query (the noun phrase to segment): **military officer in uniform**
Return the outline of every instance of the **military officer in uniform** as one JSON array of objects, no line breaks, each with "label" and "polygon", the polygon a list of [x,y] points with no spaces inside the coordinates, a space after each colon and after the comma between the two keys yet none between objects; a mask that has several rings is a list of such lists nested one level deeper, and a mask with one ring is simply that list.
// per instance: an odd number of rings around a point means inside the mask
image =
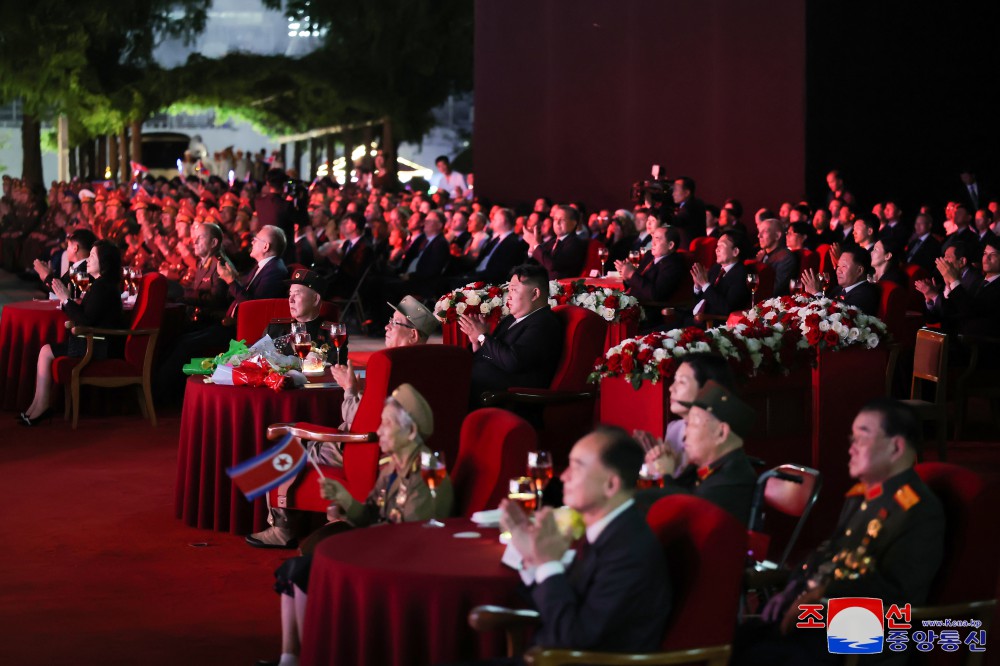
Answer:
[{"label": "military officer in uniform", "polygon": [[[271,337],[278,352],[287,355],[294,355],[291,326],[293,322],[303,323],[311,337],[314,348],[329,343],[329,331],[323,328],[320,317],[321,297],[327,285],[326,280],[317,273],[306,268],[300,268],[295,270],[287,283],[289,287],[288,302],[291,318],[273,319],[264,332]],[[346,346],[342,351],[346,356]]]},{"label": "military officer in uniform", "polygon": [[[826,649],[826,632],[795,628],[801,604],[816,604],[833,597],[870,597],[882,599],[883,604],[924,604],[943,557],[945,521],[942,505],[914,471],[921,440],[921,423],[909,407],[898,401],[881,397],[865,405],[853,421],[848,471],[859,483],[848,492],[839,522],[831,538],[819,546],[793,575],[785,589],[770,600],[762,611],[763,628],[758,622],[742,627],[734,663],[798,663],[805,658],[810,663],[823,663],[831,657]],[[889,661],[894,653],[882,655]]]},{"label": "military officer in uniform", "polygon": [[223,239],[223,230],[215,223],[206,223],[199,226],[194,236],[194,252],[197,264],[190,282],[184,286],[182,300],[189,308],[189,320],[195,329],[211,323],[220,322],[228,304],[228,286],[217,273],[218,258]]},{"label": "military officer in uniform", "polygon": [[[384,455],[375,485],[364,502],[357,502],[342,484],[332,479],[321,479],[323,497],[333,502],[327,516],[334,521],[344,521],[355,528],[379,523],[419,522],[434,518],[441,519],[450,516],[453,502],[452,486],[447,474],[436,487],[433,494],[421,476],[421,457],[431,453],[423,441],[433,433],[433,415],[429,405],[420,393],[409,384],[401,384],[386,401],[378,431],[380,449]],[[290,665],[298,664],[299,634],[303,619],[311,560],[310,555],[285,560],[275,573],[277,581],[275,588],[281,595],[282,634],[282,654],[279,661],[257,663]]]}]

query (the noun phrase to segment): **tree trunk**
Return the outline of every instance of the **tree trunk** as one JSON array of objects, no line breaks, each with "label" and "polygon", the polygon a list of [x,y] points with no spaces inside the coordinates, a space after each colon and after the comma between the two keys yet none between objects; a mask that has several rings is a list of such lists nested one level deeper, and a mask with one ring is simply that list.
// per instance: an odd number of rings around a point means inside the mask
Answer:
[{"label": "tree trunk", "polygon": [[108,180],[113,179],[117,176],[119,169],[119,160],[118,139],[116,135],[110,134],[107,138],[107,156],[106,169],[102,177]]},{"label": "tree trunk", "polygon": [[130,123],[131,139],[131,160],[142,165],[142,121],[133,121]]},{"label": "tree trunk", "polygon": [[329,134],[325,136],[325,158],[327,166],[327,175],[333,180],[333,162],[335,158],[336,143],[334,134]]},{"label": "tree trunk", "polygon": [[93,139],[89,139],[83,145],[85,160],[81,160],[81,178],[86,181],[93,180],[96,172],[97,157],[96,156],[96,143]]},{"label": "tree trunk", "polygon": [[128,126],[122,128],[118,141],[120,174],[119,183],[125,183],[130,182],[132,173],[131,167],[129,161]]},{"label": "tree trunk", "polygon": [[397,146],[393,131],[392,118],[386,117],[383,124],[382,142],[382,146],[387,174],[387,188],[394,189],[398,183],[398,173]]},{"label": "tree trunk", "polygon": [[77,146],[69,149],[69,162],[68,166],[70,179],[78,178],[80,174],[80,167],[79,169],[81,154],[81,150],[79,146]]},{"label": "tree trunk", "polygon": [[22,167],[22,178],[35,188],[44,187],[40,141],[40,122],[35,116],[24,113],[22,119],[21,137],[23,158]]},{"label": "tree trunk", "polygon": [[69,134],[69,118],[64,114],[60,114],[57,119],[57,180],[61,182],[67,182],[71,179],[69,163],[70,157]]},{"label": "tree trunk", "polygon": [[[303,146],[301,141],[295,141],[293,144],[293,161],[291,165],[295,172],[295,178],[301,178],[302,171],[301,169],[303,150]],[[287,172],[288,165],[286,165],[286,170]]]}]

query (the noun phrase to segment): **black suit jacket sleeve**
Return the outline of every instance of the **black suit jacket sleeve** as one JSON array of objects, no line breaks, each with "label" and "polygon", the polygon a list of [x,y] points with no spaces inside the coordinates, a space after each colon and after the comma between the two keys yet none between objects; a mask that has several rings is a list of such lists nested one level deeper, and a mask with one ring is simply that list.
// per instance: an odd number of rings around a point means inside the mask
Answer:
[{"label": "black suit jacket sleeve", "polygon": [[536,369],[553,365],[553,358],[558,359],[561,353],[563,332],[561,322],[547,305],[520,323],[512,330],[513,316],[508,316],[508,321],[503,321],[494,335],[487,335],[482,347],[475,353],[479,358],[487,361],[501,372],[510,375],[522,374]]},{"label": "black suit jacket sleeve", "polygon": [[799,270],[799,262],[798,255],[786,249],[773,254],[768,264],[773,267],[775,273],[774,296],[781,296],[790,294],[790,280],[798,276]]},{"label": "black suit jacket sleeve", "polygon": [[69,319],[76,324],[87,326],[105,328],[118,328],[121,324],[121,314],[122,310],[121,293],[118,288],[117,281],[109,278],[98,278],[93,283],[79,304],[72,300],[66,302],[63,306],[63,310]]},{"label": "black suit jacket sleeve", "polygon": [[283,260],[276,257],[267,263],[249,284],[245,284],[240,280],[234,280],[229,287],[230,296],[241,301],[271,298],[285,298],[288,294],[288,287],[284,282],[288,277],[288,271]]},{"label": "black suit jacket sleeve", "polygon": [[581,239],[574,232],[561,240],[553,253],[553,246],[557,243],[555,238],[536,248],[530,257],[547,269],[551,279],[578,277],[581,273],[587,256],[588,242]]},{"label": "black suit jacket sleeve", "polygon": [[747,271],[743,263],[737,262],[725,275],[718,285],[713,284],[715,276],[721,268],[718,264],[712,268],[709,284],[703,292],[703,296],[706,302],[704,310],[705,314],[722,315],[727,315],[735,311],[740,311],[749,307],[751,300],[751,293],[746,281]]},{"label": "black suit jacket sleeve", "polygon": [[645,266],[641,264],[637,271],[625,282],[630,294],[638,298],[640,302],[661,301],[669,300],[683,280],[686,269],[684,261],[677,254],[672,254],[663,258],[644,272]]},{"label": "black suit jacket sleeve", "polygon": [[432,239],[419,256],[419,262],[413,274],[418,277],[436,277],[442,274],[450,257],[450,251],[449,244],[443,235],[439,234]]},{"label": "black suit jacket sleeve", "polygon": [[[476,273],[476,277],[489,283],[498,284],[506,280],[511,269],[524,262],[527,256],[527,245],[515,234],[511,233],[501,241],[496,249],[490,257],[489,261],[483,270]],[[484,251],[479,254],[481,258],[489,254]]]},{"label": "black suit jacket sleeve", "polygon": [[[865,314],[872,316],[878,316],[881,299],[881,294],[879,288],[872,284],[867,282],[861,282],[849,292],[844,295],[843,301],[848,305],[856,306]],[[839,297],[842,292],[842,289],[837,292],[835,297]]]},{"label": "black suit jacket sleeve", "polygon": [[663,551],[635,506],[627,509],[610,523],[579,562],[574,562],[568,573],[551,576],[532,588],[532,596],[541,615],[542,626],[536,635],[536,642],[544,647],[622,651],[651,651],[658,647],[671,606],[671,590]]}]

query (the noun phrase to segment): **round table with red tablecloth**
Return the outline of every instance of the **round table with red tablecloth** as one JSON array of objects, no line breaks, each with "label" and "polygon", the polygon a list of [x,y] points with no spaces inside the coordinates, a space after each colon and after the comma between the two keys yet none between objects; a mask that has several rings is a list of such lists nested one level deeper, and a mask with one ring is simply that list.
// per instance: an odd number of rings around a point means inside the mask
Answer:
[{"label": "round table with red tablecloth", "polygon": [[[315,551],[310,575],[301,660],[302,664],[337,664],[341,666],[403,666],[440,663],[501,656],[505,648],[502,633],[478,635],[467,623],[468,612],[481,603],[525,607],[528,601],[518,593],[520,580],[515,571],[499,563],[504,547],[498,543],[498,530],[479,528],[466,519],[449,519],[443,528],[424,527],[422,523],[388,524],[349,531],[324,540]],[[474,538],[455,538],[456,533],[473,531],[481,535]]]},{"label": "round table with red tablecloth", "polygon": [[68,332],[64,325],[68,318],[58,306],[57,300],[15,302],[4,305],[0,314],[0,407],[6,410],[23,410],[30,405],[34,395],[37,361],[39,352],[45,344],[67,341]]},{"label": "round table with red tablecloth", "polygon": [[188,378],[182,411],[175,492],[175,513],[189,526],[241,534],[258,531],[266,527],[266,505],[264,497],[251,504],[230,481],[225,470],[254,456],[275,445],[266,438],[266,428],[274,423],[303,421],[336,427],[341,421],[340,409],[344,390],[333,384],[328,372],[311,387],[275,391],[269,388],[207,384],[200,375]]}]

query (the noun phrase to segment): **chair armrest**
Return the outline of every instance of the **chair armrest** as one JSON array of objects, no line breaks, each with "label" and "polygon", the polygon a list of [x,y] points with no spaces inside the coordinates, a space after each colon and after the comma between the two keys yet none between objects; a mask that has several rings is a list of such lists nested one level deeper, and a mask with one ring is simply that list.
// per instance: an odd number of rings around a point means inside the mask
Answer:
[{"label": "chair armrest", "polygon": [[529,609],[514,609],[491,605],[482,605],[473,608],[470,612],[468,618],[469,625],[474,629],[481,632],[537,627],[540,623],[540,616],[537,611]]},{"label": "chair armrest", "polygon": [[717,646],[687,650],[639,654],[598,652],[543,648],[539,646],[534,647],[524,655],[527,666],[555,666],[565,664],[600,664],[610,666],[643,664],[668,666],[684,664],[708,664],[708,666],[725,666],[729,660],[732,648],[728,645]]},{"label": "chair armrest", "polygon": [[74,335],[96,335],[100,336],[104,335],[121,336],[148,335],[160,332],[160,328],[138,329],[112,329],[83,326],[72,326],[71,331]]},{"label": "chair armrest", "polygon": [[484,406],[499,406],[510,403],[542,405],[561,404],[595,399],[597,395],[596,391],[562,391],[538,388],[513,387],[505,391],[489,392],[484,392],[481,397]]},{"label": "chair armrest", "polygon": [[288,434],[304,439],[313,441],[343,443],[369,443],[378,441],[377,433],[355,433],[343,432],[331,427],[307,423],[280,423],[269,426],[267,430],[267,437],[271,440],[276,440]]}]

